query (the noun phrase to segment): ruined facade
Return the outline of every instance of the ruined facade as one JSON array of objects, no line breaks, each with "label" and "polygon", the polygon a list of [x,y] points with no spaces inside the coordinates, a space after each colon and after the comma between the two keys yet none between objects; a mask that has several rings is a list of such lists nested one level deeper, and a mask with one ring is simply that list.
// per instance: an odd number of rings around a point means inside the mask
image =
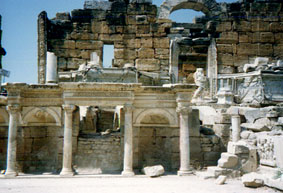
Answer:
[{"label": "ruined facade", "polygon": [[[6,169],[6,175],[15,175],[19,173],[58,173],[62,175],[110,173],[121,173],[125,175],[135,175],[145,166],[161,164],[169,172],[177,172],[181,175],[189,174],[193,170],[209,166],[207,173],[199,173],[205,177],[216,177],[221,174],[233,176],[241,175],[259,170],[271,174],[263,181],[267,185],[282,189],[278,183],[282,174],[282,152],[279,147],[282,146],[283,92],[282,86],[283,58],[283,11],[282,2],[278,1],[247,0],[229,4],[217,2],[213,0],[166,1],[158,8],[148,0],[126,1],[116,1],[86,1],[83,9],[74,10],[70,13],[58,13],[55,18],[49,19],[46,12],[40,13],[38,19],[38,84],[6,83],[8,96],[1,98],[1,108],[0,169]],[[191,9],[203,12],[206,16],[195,18],[194,23],[174,23],[169,18],[170,13],[179,9]],[[104,64],[103,57],[104,45],[112,45],[114,49],[114,58],[111,64]],[[274,178],[276,171],[278,176]]]}]

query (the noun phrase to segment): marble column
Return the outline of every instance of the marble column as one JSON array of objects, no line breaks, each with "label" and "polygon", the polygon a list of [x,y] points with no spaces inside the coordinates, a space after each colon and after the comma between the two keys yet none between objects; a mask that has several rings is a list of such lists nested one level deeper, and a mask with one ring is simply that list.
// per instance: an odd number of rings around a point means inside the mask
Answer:
[{"label": "marble column", "polygon": [[47,59],[46,76],[46,83],[56,83],[57,81],[57,58],[55,54],[51,52],[47,52]]},{"label": "marble column", "polygon": [[240,116],[238,115],[233,115],[231,116],[232,132],[232,141],[235,142],[239,141],[240,139],[240,134],[241,130],[240,123]]},{"label": "marble column", "polygon": [[16,166],[16,162],[17,142],[17,128],[19,120],[19,115],[20,106],[18,105],[9,105],[8,107],[7,105],[7,110],[9,113],[9,127],[8,138],[7,157],[7,166],[5,174],[5,177],[14,177],[18,175]]},{"label": "marble column", "polygon": [[75,106],[73,105],[63,105],[63,108],[65,112],[64,132],[64,137],[63,156],[63,166],[60,176],[73,176],[74,174],[72,168],[72,131],[73,127],[72,122],[72,114],[75,109]]},{"label": "marble column", "polygon": [[177,110],[178,114],[179,112],[180,122],[180,146],[180,168],[178,172],[178,175],[182,176],[192,174],[192,169],[190,166],[190,143],[189,136],[190,138],[189,129],[190,131],[189,124],[189,113],[193,112],[191,111],[193,110],[189,107],[178,107]]},{"label": "marble column", "polygon": [[124,161],[122,175],[125,176],[133,176],[135,175],[133,171],[133,133],[132,120],[133,106],[128,104],[127,103],[124,107],[125,115],[125,119],[124,138]]}]

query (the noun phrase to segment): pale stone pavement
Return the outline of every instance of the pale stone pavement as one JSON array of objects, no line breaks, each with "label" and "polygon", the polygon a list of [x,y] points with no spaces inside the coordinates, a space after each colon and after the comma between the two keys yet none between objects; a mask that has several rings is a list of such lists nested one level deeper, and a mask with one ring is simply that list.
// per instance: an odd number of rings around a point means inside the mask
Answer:
[{"label": "pale stone pavement", "polygon": [[112,176],[104,177],[106,176],[88,177],[78,176],[71,178],[61,178],[57,176],[53,176],[47,177],[40,176],[31,178],[23,177],[19,177],[15,179],[0,179],[0,193],[123,193],[196,193],[211,193],[213,192],[222,193],[275,193],[281,191],[265,187],[255,189],[244,187],[240,180],[227,180],[226,184],[222,185],[216,185],[213,179],[203,180],[195,176],[177,177],[179,176],[165,176],[157,178],[151,178],[143,176],[137,176],[128,178],[124,177]]}]

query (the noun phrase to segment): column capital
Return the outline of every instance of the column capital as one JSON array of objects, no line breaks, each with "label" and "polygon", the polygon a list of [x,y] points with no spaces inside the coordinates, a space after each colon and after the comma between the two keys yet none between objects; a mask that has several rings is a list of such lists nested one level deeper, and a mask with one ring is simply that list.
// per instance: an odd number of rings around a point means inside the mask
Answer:
[{"label": "column capital", "polygon": [[14,105],[10,105],[6,106],[6,109],[10,114],[19,112],[21,109],[20,105],[16,104],[12,104]]},{"label": "column capital", "polygon": [[132,104],[126,103],[124,106],[124,110],[125,112],[129,112],[129,113],[133,111],[134,110],[134,106]]},{"label": "column capital", "polygon": [[177,113],[184,114],[190,114],[188,113],[192,112],[192,108],[191,107],[187,107],[181,106],[182,107],[177,107],[176,109]]},{"label": "column capital", "polygon": [[76,108],[76,106],[75,105],[71,105],[67,104],[68,105],[62,105],[63,109],[68,113],[72,113]]}]

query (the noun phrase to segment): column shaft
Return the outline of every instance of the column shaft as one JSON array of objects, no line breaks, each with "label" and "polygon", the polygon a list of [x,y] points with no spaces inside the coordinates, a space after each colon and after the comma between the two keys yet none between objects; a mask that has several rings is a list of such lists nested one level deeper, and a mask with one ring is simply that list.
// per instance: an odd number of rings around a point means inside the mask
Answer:
[{"label": "column shaft", "polygon": [[130,105],[126,105],[124,106],[125,114],[125,119],[124,138],[124,160],[122,176],[132,176],[134,175],[133,168],[133,136],[132,117],[132,106]]},{"label": "column shaft", "polygon": [[241,130],[240,125],[240,116],[238,115],[233,115],[231,116],[232,132],[232,141],[235,142],[239,141],[240,139],[240,134]]},{"label": "column shaft", "polygon": [[17,143],[17,132],[18,120],[18,116],[19,106],[8,106],[7,109],[9,113],[9,127],[8,136],[7,155],[7,166],[5,174],[6,177],[14,177],[18,175],[16,165],[16,161]]},{"label": "column shaft", "polygon": [[178,171],[178,175],[187,175],[192,173],[192,170],[190,166],[190,142],[189,137],[190,139],[189,128],[189,113],[191,110],[190,108],[186,107],[182,107],[177,109],[177,110],[180,114],[180,170]]},{"label": "column shaft", "polygon": [[65,109],[65,114],[64,133],[64,137],[63,156],[63,168],[60,174],[60,176],[73,176],[72,163],[72,113],[75,108],[75,106],[73,105],[66,105],[62,107]]}]

